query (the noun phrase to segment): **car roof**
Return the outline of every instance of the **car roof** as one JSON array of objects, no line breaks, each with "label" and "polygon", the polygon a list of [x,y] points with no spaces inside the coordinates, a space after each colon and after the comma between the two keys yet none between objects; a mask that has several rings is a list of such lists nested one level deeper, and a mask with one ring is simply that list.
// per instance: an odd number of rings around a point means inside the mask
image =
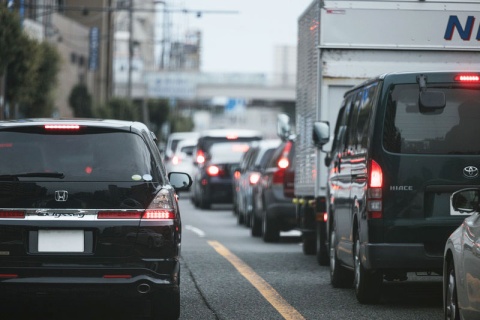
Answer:
[{"label": "car roof", "polygon": [[203,131],[200,134],[200,138],[205,137],[225,137],[231,135],[235,135],[241,137],[261,137],[263,136],[262,132],[257,130],[241,129],[213,129],[209,130]]},{"label": "car roof", "polygon": [[150,131],[144,123],[133,121],[118,120],[110,119],[87,119],[73,118],[69,119],[59,118],[30,118],[28,119],[20,119],[16,120],[0,121],[0,129],[5,129],[13,127],[17,127],[40,126],[51,124],[59,124],[63,125],[72,124],[77,124],[81,126],[101,127],[106,128],[110,128],[119,130],[132,131],[132,128],[136,128],[138,130],[143,130]]}]

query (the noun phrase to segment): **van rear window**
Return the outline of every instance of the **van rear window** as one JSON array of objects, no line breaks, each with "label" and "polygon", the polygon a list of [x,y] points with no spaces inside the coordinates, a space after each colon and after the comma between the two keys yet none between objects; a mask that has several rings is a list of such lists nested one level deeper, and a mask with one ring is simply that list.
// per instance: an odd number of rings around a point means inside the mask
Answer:
[{"label": "van rear window", "polygon": [[480,154],[480,103],[480,86],[473,86],[443,85],[428,89],[444,92],[446,99],[446,108],[425,112],[420,109],[418,102],[419,96],[419,87],[415,84],[395,85],[388,96],[383,133],[383,144],[385,149],[390,152],[406,154]]}]

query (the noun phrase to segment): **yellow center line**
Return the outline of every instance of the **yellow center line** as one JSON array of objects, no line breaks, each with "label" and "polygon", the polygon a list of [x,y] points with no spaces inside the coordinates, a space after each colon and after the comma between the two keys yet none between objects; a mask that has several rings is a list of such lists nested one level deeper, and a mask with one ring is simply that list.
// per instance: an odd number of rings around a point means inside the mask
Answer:
[{"label": "yellow center line", "polygon": [[300,313],[287,302],[284,298],[280,296],[276,290],[257,274],[246,264],[242,260],[232,253],[225,247],[217,241],[207,241],[216,251],[233,265],[241,275],[245,277],[262,295],[286,320],[296,320],[305,319]]}]

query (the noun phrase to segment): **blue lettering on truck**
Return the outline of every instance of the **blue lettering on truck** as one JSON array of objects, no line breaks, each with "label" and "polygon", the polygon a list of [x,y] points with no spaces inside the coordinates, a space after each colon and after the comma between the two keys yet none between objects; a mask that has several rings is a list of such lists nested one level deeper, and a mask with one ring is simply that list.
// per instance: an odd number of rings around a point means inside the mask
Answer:
[{"label": "blue lettering on truck", "polygon": [[[462,40],[466,41],[470,41],[472,33],[474,29],[475,20],[476,20],[474,16],[468,16],[464,29],[457,15],[451,15],[449,18],[446,29],[444,37],[445,40],[452,40],[455,28],[458,32],[458,33]],[[477,32],[476,39],[480,41],[480,24]]]}]

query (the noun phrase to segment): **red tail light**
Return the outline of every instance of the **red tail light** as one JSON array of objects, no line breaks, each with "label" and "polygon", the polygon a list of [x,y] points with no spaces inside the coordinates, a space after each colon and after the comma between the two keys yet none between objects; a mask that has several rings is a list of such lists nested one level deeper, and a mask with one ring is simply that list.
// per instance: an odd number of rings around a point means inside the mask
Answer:
[{"label": "red tail light", "polygon": [[142,216],[143,212],[141,211],[99,211],[97,215],[97,219],[140,219]]},{"label": "red tail light", "polygon": [[180,162],[180,158],[178,156],[174,156],[172,159],[172,164],[174,165],[178,165]]},{"label": "red tail light", "polygon": [[0,218],[6,218],[17,219],[21,219],[25,218],[25,213],[24,211],[16,210],[7,210],[3,211],[0,211]]},{"label": "red tail light", "polygon": [[143,215],[143,219],[152,220],[168,220],[175,219],[175,214],[174,212],[170,210],[154,209],[147,209]]},{"label": "red tail light", "polygon": [[455,81],[464,82],[480,82],[480,76],[475,74],[459,74],[461,75],[456,75],[454,79]]},{"label": "red tail light", "polygon": [[367,218],[372,219],[378,219],[383,218],[383,204],[382,197],[383,177],[383,173],[381,168],[379,164],[372,159],[370,165],[369,186],[367,192]]},{"label": "red tail light", "polygon": [[256,185],[260,179],[260,174],[255,172],[256,173],[252,173],[249,178],[249,181],[251,185]]},{"label": "red tail light", "polygon": [[287,158],[281,158],[278,162],[278,164],[277,164],[280,169],[285,169],[289,166],[289,162]]},{"label": "red tail light", "polygon": [[0,278],[6,279],[11,278],[17,278],[18,276],[18,274],[0,274]]},{"label": "red tail light", "polygon": [[76,130],[80,129],[80,126],[75,124],[48,124],[43,127],[47,130]]},{"label": "red tail light", "polygon": [[237,169],[234,173],[234,179],[237,180],[241,177],[241,175],[240,171],[237,171]]},{"label": "red tail light", "polygon": [[207,168],[207,174],[210,176],[218,176],[220,173],[220,168],[216,166],[212,165]]},{"label": "red tail light", "polygon": [[196,161],[198,164],[202,164],[204,163],[206,159],[205,160],[205,155],[203,151],[204,150],[198,150],[196,156]]},{"label": "red tail light", "polygon": [[97,217],[99,219],[136,219],[159,220],[169,220],[175,218],[175,214],[172,210],[160,209],[148,209],[144,211],[134,211],[130,212],[116,211],[102,211],[98,212]]},{"label": "red tail light", "polygon": [[285,169],[278,168],[273,175],[272,182],[274,184],[283,184],[284,180],[285,173]]}]

